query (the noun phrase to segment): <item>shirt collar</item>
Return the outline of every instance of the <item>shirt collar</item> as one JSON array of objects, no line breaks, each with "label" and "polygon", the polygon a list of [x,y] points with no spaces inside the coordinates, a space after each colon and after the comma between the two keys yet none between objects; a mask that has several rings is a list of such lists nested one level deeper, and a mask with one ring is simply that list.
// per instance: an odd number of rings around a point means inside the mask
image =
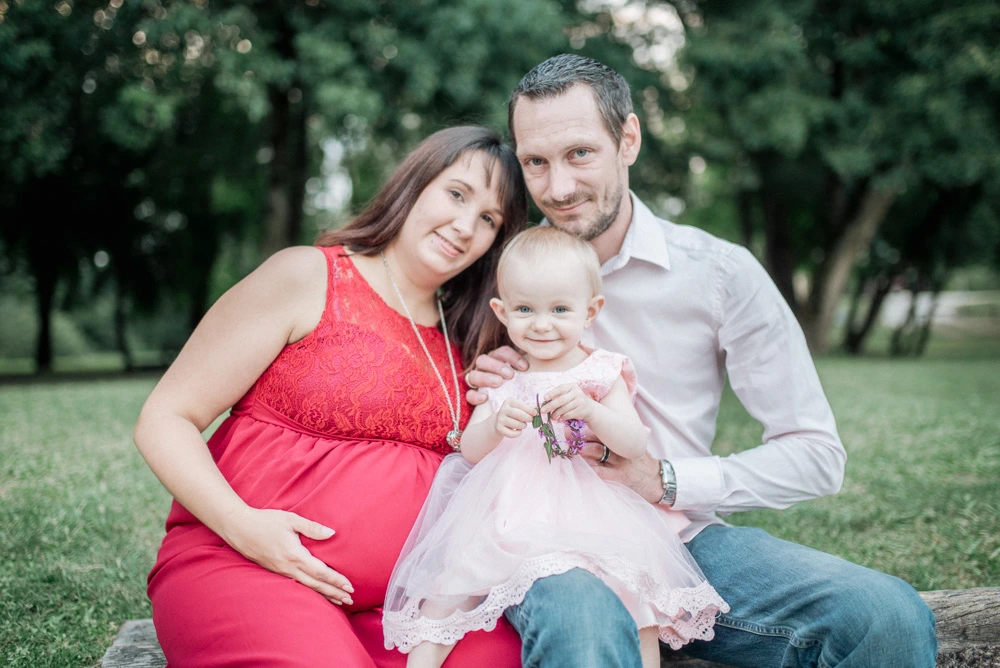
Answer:
[{"label": "shirt collar", "polygon": [[[629,195],[631,199],[633,215],[620,250],[616,255],[608,259],[601,267],[601,274],[606,275],[623,267],[633,258],[651,263],[670,271],[669,256],[665,237],[657,218],[645,204],[630,190]],[[544,218],[540,224],[546,226],[551,224]]]},{"label": "shirt collar", "polygon": [[669,256],[663,229],[657,218],[641,200],[629,191],[632,203],[633,216],[619,252],[602,265],[602,274],[607,274],[625,266],[631,258],[652,263],[665,269],[670,270]]}]

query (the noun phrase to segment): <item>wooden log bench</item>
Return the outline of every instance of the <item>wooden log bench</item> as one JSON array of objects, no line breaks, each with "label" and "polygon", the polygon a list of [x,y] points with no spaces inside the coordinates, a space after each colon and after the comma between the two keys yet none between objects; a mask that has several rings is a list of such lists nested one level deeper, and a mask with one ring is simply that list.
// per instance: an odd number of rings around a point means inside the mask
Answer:
[{"label": "wooden log bench", "polygon": [[[935,613],[939,643],[938,666],[942,668],[1000,668],[1000,587],[922,592],[921,595]],[[126,621],[99,664],[104,668],[163,668],[166,662],[157,640],[151,619]],[[679,654],[664,652],[663,668],[725,668],[719,664],[686,658]]]}]

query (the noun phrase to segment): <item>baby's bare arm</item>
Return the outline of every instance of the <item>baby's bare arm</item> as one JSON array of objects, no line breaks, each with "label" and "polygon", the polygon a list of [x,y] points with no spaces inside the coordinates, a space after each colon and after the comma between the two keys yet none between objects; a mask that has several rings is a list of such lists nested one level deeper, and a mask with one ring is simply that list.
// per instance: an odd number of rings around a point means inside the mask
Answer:
[{"label": "baby's bare arm", "polygon": [[506,399],[495,415],[487,402],[475,408],[469,424],[461,437],[461,451],[466,460],[474,464],[480,461],[497,447],[503,439],[517,437],[532,419],[536,410],[515,399]]}]

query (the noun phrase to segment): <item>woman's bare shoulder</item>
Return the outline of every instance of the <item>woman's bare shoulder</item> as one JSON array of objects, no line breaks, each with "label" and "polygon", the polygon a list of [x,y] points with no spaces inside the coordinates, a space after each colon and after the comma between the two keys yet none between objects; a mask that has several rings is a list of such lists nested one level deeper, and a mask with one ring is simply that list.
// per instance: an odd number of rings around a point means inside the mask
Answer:
[{"label": "woman's bare shoulder", "polygon": [[261,274],[263,278],[280,283],[284,287],[303,287],[315,285],[318,281],[320,286],[325,286],[327,273],[327,259],[325,253],[317,247],[305,246],[296,246],[283,249],[275,253],[260,266],[255,273]]},{"label": "woman's bare shoulder", "polygon": [[247,297],[255,302],[253,307],[272,313],[275,317],[290,322],[289,342],[300,340],[319,323],[326,304],[328,271],[326,254],[317,247],[296,246],[280,250],[270,257],[252,274]]}]

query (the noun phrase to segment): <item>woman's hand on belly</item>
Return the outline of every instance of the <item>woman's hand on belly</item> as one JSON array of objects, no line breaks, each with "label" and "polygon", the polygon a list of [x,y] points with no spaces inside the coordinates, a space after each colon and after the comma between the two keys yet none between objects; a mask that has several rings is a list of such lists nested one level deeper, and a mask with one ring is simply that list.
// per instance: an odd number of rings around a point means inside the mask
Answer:
[{"label": "woman's hand on belly", "polygon": [[337,605],[354,603],[350,594],[355,590],[347,578],[310,553],[301,542],[300,535],[319,541],[328,539],[334,535],[334,530],[290,512],[280,510],[248,508],[247,514],[236,521],[223,537],[226,542],[248,559],[269,570],[290,577],[316,591]]}]

